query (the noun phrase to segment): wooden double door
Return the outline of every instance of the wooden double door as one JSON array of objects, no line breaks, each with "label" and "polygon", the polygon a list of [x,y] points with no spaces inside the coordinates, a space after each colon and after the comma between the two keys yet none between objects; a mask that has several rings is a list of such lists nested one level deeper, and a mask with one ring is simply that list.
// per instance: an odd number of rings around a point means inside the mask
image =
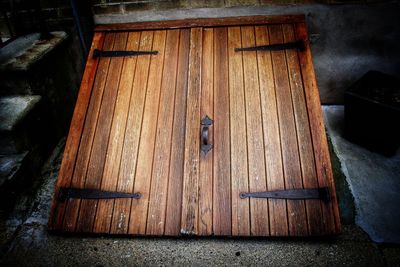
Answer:
[{"label": "wooden double door", "polygon": [[[182,21],[112,26],[100,26],[95,34],[74,113],[57,184],[49,225],[50,229],[63,231],[139,235],[171,235],[298,236],[334,234],[341,230],[328,150],[306,29],[302,16],[284,16]],[[329,188],[329,199],[299,199],[241,198],[240,193],[298,189]],[[140,193],[140,198],[112,198],[60,197],[61,191],[69,188],[97,190],[111,192]],[[290,43],[300,40],[305,46],[300,49],[278,49],[254,51],[234,51],[238,48]],[[103,51],[152,51],[158,53],[132,56],[93,56],[95,49]]]}]

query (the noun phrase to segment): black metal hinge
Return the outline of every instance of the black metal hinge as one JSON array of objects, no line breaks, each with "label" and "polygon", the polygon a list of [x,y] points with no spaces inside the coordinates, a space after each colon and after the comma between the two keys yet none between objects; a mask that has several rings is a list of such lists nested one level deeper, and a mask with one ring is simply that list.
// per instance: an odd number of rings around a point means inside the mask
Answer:
[{"label": "black metal hinge", "polygon": [[284,43],[278,44],[274,44],[258,46],[242,48],[235,48],[235,52],[246,51],[276,51],[290,49],[297,49],[301,51],[305,49],[305,46],[303,41],[301,40],[297,40],[299,41]]},{"label": "black metal hinge", "polygon": [[62,202],[67,201],[65,200],[73,198],[76,199],[108,199],[125,198],[129,198],[138,199],[142,196],[141,195],[140,193],[132,193],[114,192],[91,189],[69,188],[61,187],[59,191],[58,198],[59,201]]},{"label": "black metal hinge", "polygon": [[93,57],[94,59],[100,57],[121,57],[130,56],[149,55],[154,55],[158,54],[158,51],[133,51],[135,50],[127,51],[106,51],[95,49],[93,52]]},{"label": "black metal hinge", "polygon": [[280,190],[274,191],[256,192],[240,193],[240,198],[263,198],[284,199],[300,200],[303,199],[320,199],[326,202],[330,202],[330,195],[328,187],[321,187],[323,188],[303,189],[296,189]]}]

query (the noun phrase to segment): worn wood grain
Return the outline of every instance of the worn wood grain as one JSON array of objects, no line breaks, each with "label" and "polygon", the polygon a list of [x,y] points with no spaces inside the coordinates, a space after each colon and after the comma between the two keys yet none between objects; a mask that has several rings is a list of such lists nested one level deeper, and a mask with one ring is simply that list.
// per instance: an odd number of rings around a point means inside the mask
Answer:
[{"label": "worn wood grain", "polygon": [[183,193],[181,225],[181,234],[188,235],[197,234],[198,229],[197,225],[198,219],[198,202],[199,170],[200,140],[199,136],[200,130],[200,107],[201,85],[201,68],[202,46],[202,28],[191,28],[190,45],[189,66],[188,89],[188,98],[186,118],[185,147],[184,169],[183,186]]},{"label": "worn wood grain", "polygon": [[[284,189],[284,182],[282,156],[280,141],[280,136],[279,121],[277,107],[276,91],[279,88],[275,88],[273,67],[272,63],[271,52],[257,53],[259,76],[262,113],[264,133],[264,150],[267,173],[267,190],[280,190]],[[283,236],[288,235],[287,210],[286,201],[273,199],[269,199],[269,215],[270,235],[275,236]],[[267,26],[259,26],[255,27],[256,41],[256,45],[265,45],[270,44],[268,30]]]},{"label": "worn wood grain", "polygon": [[165,229],[165,235],[175,236],[180,234],[180,230],[182,199],[183,178],[184,146],[185,133],[186,121],[187,94],[188,84],[189,47],[190,47],[190,29],[182,29],[180,33],[179,54],[176,86],[175,107],[172,140],[170,167],[168,183],[168,194]]},{"label": "worn wood grain", "polygon": [[[285,53],[285,51],[273,51],[272,54],[276,91],[278,113],[281,136],[281,143],[285,182],[285,189],[296,189],[303,188],[297,140],[297,136],[289,81]],[[298,236],[308,234],[305,206],[304,200],[287,200],[289,232],[290,235]],[[283,43],[282,25],[274,25],[269,27],[270,40],[271,44]]]},{"label": "worn wood grain", "polygon": [[164,234],[165,218],[167,199],[170,158],[171,154],[171,141],[172,137],[175,100],[177,66],[179,51],[179,44],[180,30],[168,30],[165,45],[165,55],[164,66],[165,70],[162,77],[160,103],[156,136],[156,143],[153,158],[153,165],[150,196],[149,203],[146,233],[150,235],[160,235]]},{"label": "worn wood grain", "polygon": [[326,234],[332,234],[339,233],[341,228],[338,206],[330,159],[325,130],[323,123],[323,119],[319,95],[313,65],[309,41],[306,26],[304,23],[297,23],[295,26],[295,34],[297,38],[305,41],[305,50],[298,53],[304,87],[311,132],[318,181],[319,187],[329,186],[331,198],[330,203],[322,203],[323,221],[322,225],[324,226],[323,232]]},{"label": "worn wood grain", "polygon": [[[101,58],[96,75],[96,79],[93,86],[92,94],[87,112],[85,124],[81,138],[75,166],[70,186],[76,188],[83,188],[85,183],[86,174],[91,152],[95,131],[97,124],[99,112],[102,101],[104,90],[109,69],[110,62],[110,58]],[[67,231],[75,231],[81,200],[77,199],[69,199],[67,204],[63,224],[63,228]],[[104,50],[112,50],[114,45],[115,34],[107,34],[105,37]]]},{"label": "worn wood grain", "polygon": [[[118,191],[117,186],[119,175],[119,170],[121,159],[127,118],[128,114],[134,76],[135,72],[137,57],[126,57],[124,60],[120,83],[119,84],[113,119],[104,167],[101,189],[107,191]],[[93,231],[100,233],[108,233],[110,230],[112,216],[113,212],[114,200],[100,200],[97,208],[95,222]],[[126,49],[129,50],[138,50],[141,32],[131,32],[128,37]]]},{"label": "worn wood grain", "polygon": [[[213,149],[206,154],[200,151],[199,191],[198,234],[201,235],[212,235],[212,204],[213,198],[212,194],[213,190]],[[205,28],[203,31],[202,58],[201,77],[201,98],[200,119],[204,118],[206,115],[212,118],[214,117],[213,110],[213,74],[214,70],[213,65],[213,37],[214,33],[212,28]],[[213,143],[213,129],[212,125],[209,129],[209,137],[210,143]]]},{"label": "worn wood grain", "polygon": [[85,69],[81,83],[78,96],[76,103],[70,128],[64,151],[62,163],[59,172],[50,215],[48,226],[50,230],[62,229],[64,215],[66,206],[65,202],[62,203],[58,202],[57,198],[60,187],[66,187],[70,185],[80,142],[82,133],[84,128],[85,120],[87,116],[89,103],[91,98],[92,90],[99,64],[100,59],[95,59],[92,57],[94,49],[102,49],[104,44],[105,34],[101,32],[99,33],[95,33],[93,39],[91,47],[88,56]]},{"label": "worn wood grain", "polygon": [[[121,74],[123,59],[121,58],[115,58],[111,60],[107,77],[104,89],[104,93],[98,116],[98,121],[96,128],[89,160],[86,173],[86,177],[84,185],[85,188],[100,189],[106,153],[106,149],[108,144],[115,104]],[[92,232],[98,200],[82,200],[81,202],[77,224],[77,231],[84,232]],[[116,33],[113,50],[125,50],[127,41],[127,33]]]},{"label": "worn wood grain", "polygon": [[237,235],[250,236],[250,208],[249,199],[242,199],[238,196],[242,192],[249,192],[248,164],[247,147],[246,122],[245,91],[243,77],[243,63],[242,52],[235,52],[234,49],[242,46],[241,32],[240,27],[228,27],[229,78],[230,118],[231,173],[232,185],[231,193],[232,195],[232,235]]},{"label": "worn wood grain", "polygon": [[[134,72],[134,78],[131,85],[131,94],[128,112],[125,122],[126,126],[123,138],[124,138],[123,142],[122,157],[119,166],[118,181],[116,191],[121,192],[133,192],[133,186],[135,177],[134,174],[137,160],[138,146],[141,130],[141,123],[143,115],[143,108],[145,100],[146,90],[148,79],[149,68],[151,57],[147,55],[145,56],[137,57],[137,65]],[[130,212],[130,199],[116,199],[114,202],[113,212],[110,230],[111,233],[126,233],[128,229],[128,224]],[[151,50],[153,45],[153,32],[142,32],[140,38],[138,41],[139,50],[146,51]]]},{"label": "worn wood grain", "polygon": [[[131,209],[129,220],[128,234],[146,234],[147,215],[150,192],[150,185],[153,162],[155,142],[158,119],[158,111],[161,107],[160,100],[160,91],[164,66],[166,31],[155,31],[153,39],[153,50],[159,51],[158,55],[152,55],[150,65],[148,68],[147,86],[142,83],[137,83],[137,94],[144,95],[147,89],[146,103],[144,104],[143,118],[138,119],[135,113],[138,105],[142,111],[143,106],[139,99],[132,98],[130,113],[131,119],[128,117],[129,132],[127,131],[125,135],[124,156],[126,159],[123,166],[125,175],[134,177],[133,191],[142,194],[141,198],[128,201],[121,201],[121,206],[129,212]],[[138,127],[141,127],[141,133],[136,132]],[[139,133],[140,135],[140,143],[139,140]]]},{"label": "worn wood grain", "polygon": [[[243,66],[244,78],[245,96],[246,118],[247,143],[248,151],[249,188],[250,192],[266,191],[266,180],[265,157],[263,157],[264,147],[262,119],[260,95],[259,77],[256,52],[243,52]],[[251,235],[262,236],[269,235],[268,201],[264,199],[250,199],[251,229]],[[249,26],[241,28],[242,36],[242,43],[243,47],[251,47],[256,45],[254,27]]]},{"label": "worn wood grain", "polygon": [[214,122],[213,126],[214,134],[214,146],[213,150],[214,160],[213,167],[214,171],[213,188],[213,231],[215,235],[231,235],[231,190],[230,145],[229,92],[228,61],[227,63],[228,53],[227,48],[228,44],[227,39],[227,28],[215,28],[214,31],[214,104]]},{"label": "worn wood grain", "polygon": [[[304,188],[318,188],[318,182],[315,169],[315,164],[311,137],[307,111],[307,107],[305,102],[304,91],[298,57],[296,50],[287,50],[286,53],[290,85],[294,111],[301,166],[301,171]],[[323,229],[323,219],[321,211],[321,205],[319,200],[306,200],[307,218],[310,235],[319,235]],[[284,39],[285,42],[292,42],[296,40],[292,24],[282,24]]]}]

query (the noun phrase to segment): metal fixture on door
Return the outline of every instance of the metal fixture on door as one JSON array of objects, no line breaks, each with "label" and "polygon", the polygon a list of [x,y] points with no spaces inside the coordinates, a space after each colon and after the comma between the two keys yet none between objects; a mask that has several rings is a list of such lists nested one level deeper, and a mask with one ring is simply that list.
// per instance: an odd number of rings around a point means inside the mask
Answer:
[{"label": "metal fixture on door", "polygon": [[66,201],[68,199],[107,199],[126,198],[130,198],[137,199],[141,198],[141,194],[139,193],[133,193],[115,192],[105,191],[94,189],[67,188],[63,187],[61,187],[59,191],[58,198],[59,201],[62,202]]},{"label": "metal fixture on door", "polygon": [[158,53],[158,51],[138,51],[134,50],[128,51],[106,51],[95,49],[93,52],[93,58],[102,57],[119,57],[130,56],[149,55],[157,55]]},{"label": "metal fixture on door", "polygon": [[299,200],[304,199],[320,199],[326,202],[330,202],[330,195],[328,187],[321,187],[323,188],[301,189],[296,189],[280,190],[274,191],[256,192],[240,193],[240,198],[244,199],[245,198],[262,198],[285,199]]},{"label": "metal fixture on door", "polygon": [[209,143],[209,127],[213,124],[213,120],[207,115],[201,120],[201,143],[201,151],[203,151],[205,155],[213,148],[213,145]]},{"label": "metal fixture on door", "polygon": [[274,44],[258,46],[242,48],[235,48],[235,52],[246,51],[276,51],[290,49],[297,49],[301,51],[305,49],[305,46],[303,41],[301,40],[297,40],[299,41],[284,43],[278,44]]}]

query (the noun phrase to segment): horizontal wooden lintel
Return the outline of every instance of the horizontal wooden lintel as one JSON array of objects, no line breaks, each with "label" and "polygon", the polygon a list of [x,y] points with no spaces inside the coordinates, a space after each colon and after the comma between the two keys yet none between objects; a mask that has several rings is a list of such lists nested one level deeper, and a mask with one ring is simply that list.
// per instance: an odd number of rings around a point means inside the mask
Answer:
[{"label": "horizontal wooden lintel", "polygon": [[103,24],[96,26],[95,31],[124,31],[147,30],[167,29],[199,27],[220,27],[224,26],[247,25],[274,24],[291,23],[304,22],[305,18],[304,14],[295,14],[291,15],[280,15],[258,16],[238,16],[234,17],[212,18],[202,18],[188,19],[176,20],[154,21],[110,24]]}]

